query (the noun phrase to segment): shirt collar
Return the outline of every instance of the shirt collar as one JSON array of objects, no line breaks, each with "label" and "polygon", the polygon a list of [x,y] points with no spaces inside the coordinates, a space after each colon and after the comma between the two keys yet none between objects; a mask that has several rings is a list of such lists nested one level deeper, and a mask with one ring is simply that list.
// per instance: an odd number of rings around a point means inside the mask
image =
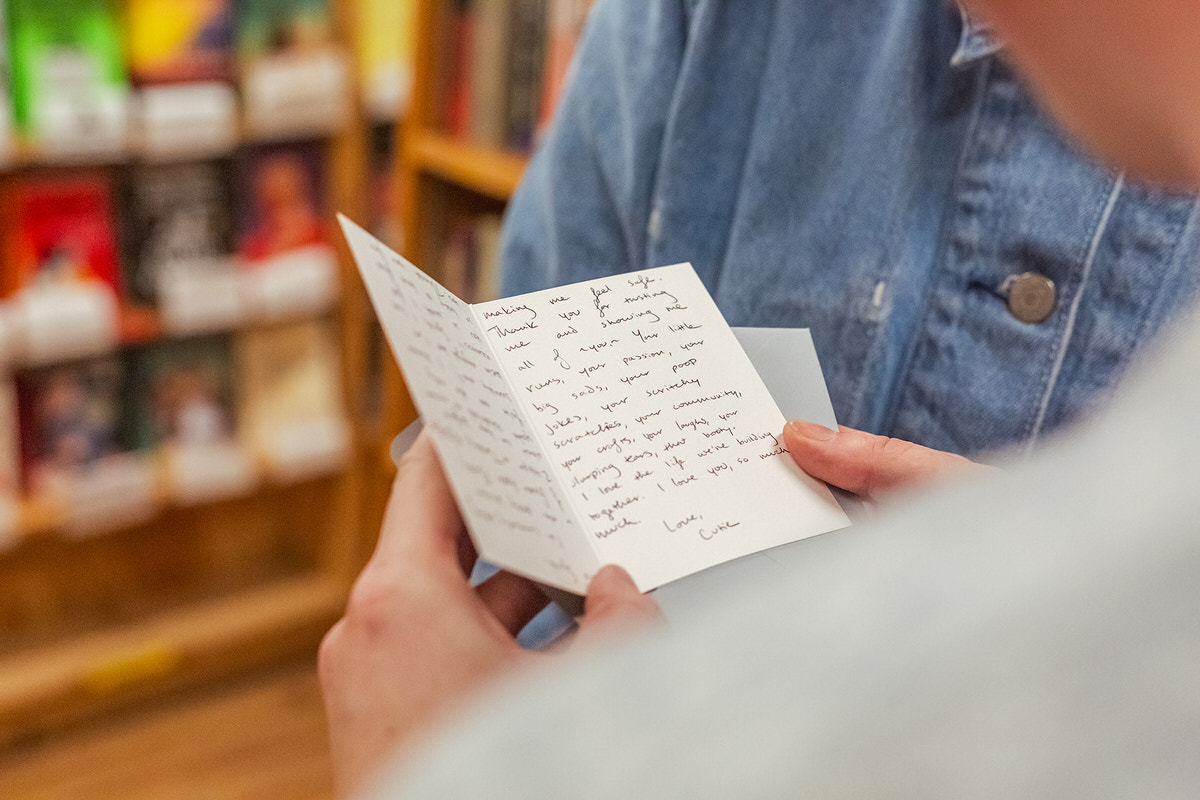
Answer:
[{"label": "shirt collar", "polygon": [[951,67],[966,67],[1003,49],[1003,43],[998,37],[990,24],[971,11],[959,0],[957,4],[962,22],[960,40],[957,48],[951,59]]}]

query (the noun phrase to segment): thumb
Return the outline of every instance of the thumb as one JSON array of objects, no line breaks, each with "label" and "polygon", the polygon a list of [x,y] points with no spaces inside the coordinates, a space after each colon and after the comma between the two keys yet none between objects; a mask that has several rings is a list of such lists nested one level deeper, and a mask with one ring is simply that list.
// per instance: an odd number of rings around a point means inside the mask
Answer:
[{"label": "thumb", "polygon": [[811,476],[871,501],[893,491],[925,485],[957,475],[993,469],[973,462],[961,456],[932,449],[903,440],[880,436],[844,427],[835,431],[811,422],[795,421],[788,423],[783,432],[784,443],[798,466]]},{"label": "thumb", "polygon": [[655,601],[640,591],[626,570],[616,565],[609,565],[602,568],[594,575],[589,584],[585,604],[585,612],[580,624],[578,639],[591,639],[610,631],[636,627],[651,622],[662,621],[661,609]]}]

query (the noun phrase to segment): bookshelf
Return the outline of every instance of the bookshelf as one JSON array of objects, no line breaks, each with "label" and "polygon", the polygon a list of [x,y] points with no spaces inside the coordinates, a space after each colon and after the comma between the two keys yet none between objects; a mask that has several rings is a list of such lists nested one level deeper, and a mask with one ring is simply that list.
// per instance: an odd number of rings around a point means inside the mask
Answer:
[{"label": "bookshelf", "polygon": [[[543,124],[556,98],[580,26],[592,2],[584,0],[416,0],[415,17],[414,83],[409,113],[401,130],[397,171],[405,256],[451,289],[472,300],[489,299],[496,290],[495,260],[481,256],[474,287],[462,287],[461,276],[452,273],[447,254],[454,247],[456,223],[483,217],[498,220],[521,179],[528,160],[528,148],[489,141],[481,142],[470,132],[481,127],[455,118],[453,94],[472,92],[459,85],[464,73],[477,77],[508,73],[508,137],[512,138],[513,75],[523,48],[533,48],[532,60],[539,72],[532,94],[534,106],[523,109],[528,119],[517,118],[517,126]],[[384,443],[413,420],[417,414],[395,365],[389,358],[384,368],[386,417],[382,426]],[[475,13],[474,37],[482,28],[490,32],[507,16],[503,41],[475,42],[474,56],[483,51],[503,64],[472,64],[462,56],[463,42],[458,36],[463,12]],[[379,473],[390,477],[395,470],[386,454],[380,458]],[[566,21],[573,34],[566,37],[555,31],[556,20]],[[538,25],[530,25],[529,13],[538,17]],[[485,105],[497,108],[494,96]]]},{"label": "bookshelf", "polygon": [[[257,481],[244,490],[197,501],[181,498],[171,485],[169,462],[158,450],[147,456],[146,506],[81,527],[79,507],[56,496],[22,494],[16,502],[10,534],[0,540],[0,748],[84,718],[297,655],[313,654],[322,635],[341,613],[350,584],[367,557],[378,529],[387,487],[379,488],[379,421],[366,411],[372,359],[368,342],[375,319],[340,237],[332,236],[339,290],[329,302],[262,314],[245,314],[216,332],[230,336],[266,336],[297,323],[314,322],[333,330],[336,353],[334,378],[350,443],[337,463],[291,475],[275,472],[258,452],[252,456]],[[328,176],[324,206],[366,220],[370,138],[378,128],[396,123],[380,116],[378,98],[393,95],[376,91],[374,109],[366,99],[347,103],[340,121],[326,128],[297,130],[296,137],[318,142]],[[114,174],[148,160],[139,138],[130,136],[128,148],[100,152],[51,150],[26,142],[18,143],[0,170],[0,194],[33,176],[53,176],[81,168]],[[120,300],[110,353],[170,342],[178,336],[160,311]],[[357,33],[369,0],[341,0],[331,3],[335,39],[351,64],[363,46]],[[240,106],[228,147],[234,150],[289,138],[288,131],[259,131]],[[347,97],[367,96],[361,71],[350,72]],[[5,369],[18,378],[31,367],[17,357]]]}]

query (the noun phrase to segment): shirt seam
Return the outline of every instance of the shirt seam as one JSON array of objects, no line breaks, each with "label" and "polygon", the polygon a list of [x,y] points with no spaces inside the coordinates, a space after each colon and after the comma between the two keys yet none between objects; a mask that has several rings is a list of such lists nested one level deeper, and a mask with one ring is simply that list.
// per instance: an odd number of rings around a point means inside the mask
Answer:
[{"label": "shirt seam", "polygon": [[[887,400],[880,416],[879,433],[889,435],[893,431],[899,412],[900,401],[929,315],[931,302],[935,291],[933,278],[944,270],[954,223],[957,218],[958,198],[962,189],[963,173],[970,154],[973,150],[984,107],[988,97],[987,88],[992,76],[993,60],[985,60],[979,63],[980,74],[976,80],[976,98],[955,169],[941,223],[939,227],[938,242],[929,279],[924,282],[919,311],[914,318],[914,324],[909,332],[902,355],[887,393]],[[947,208],[952,203],[953,209]]]},{"label": "shirt seam", "polygon": [[1079,284],[1070,304],[1059,341],[1058,350],[1045,381],[1045,386],[1035,419],[1022,449],[1026,455],[1031,453],[1039,440],[1053,395],[1072,339],[1080,305],[1088,285],[1101,242],[1107,230],[1117,203],[1125,187],[1125,174],[1118,175],[1110,192],[1091,240],[1080,274]]}]

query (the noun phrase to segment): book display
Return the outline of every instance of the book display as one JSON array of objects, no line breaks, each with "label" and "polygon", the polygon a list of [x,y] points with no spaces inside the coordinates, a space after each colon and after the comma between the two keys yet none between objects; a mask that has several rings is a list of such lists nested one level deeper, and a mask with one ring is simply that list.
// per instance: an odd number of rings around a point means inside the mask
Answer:
[{"label": "book display", "polygon": [[350,88],[359,50],[356,3],[309,0],[156,0],[13,1],[6,5],[15,140],[11,161],[0,160],[0,426],[0,664],[0,748],[49,728],[145,698],[301,654],[309,655],[343,608],[347,593],[377,534],[383,500],[373,487],[382,440],[362,410],[370,405],[377,420],[382,399],[367,371],[367,353],[376,350],[368,302],[349,259],[331,237],[335,209],[364,218],[375,203],[381,227],[395,207],[394,181],[373,179],[368,114]]}]

